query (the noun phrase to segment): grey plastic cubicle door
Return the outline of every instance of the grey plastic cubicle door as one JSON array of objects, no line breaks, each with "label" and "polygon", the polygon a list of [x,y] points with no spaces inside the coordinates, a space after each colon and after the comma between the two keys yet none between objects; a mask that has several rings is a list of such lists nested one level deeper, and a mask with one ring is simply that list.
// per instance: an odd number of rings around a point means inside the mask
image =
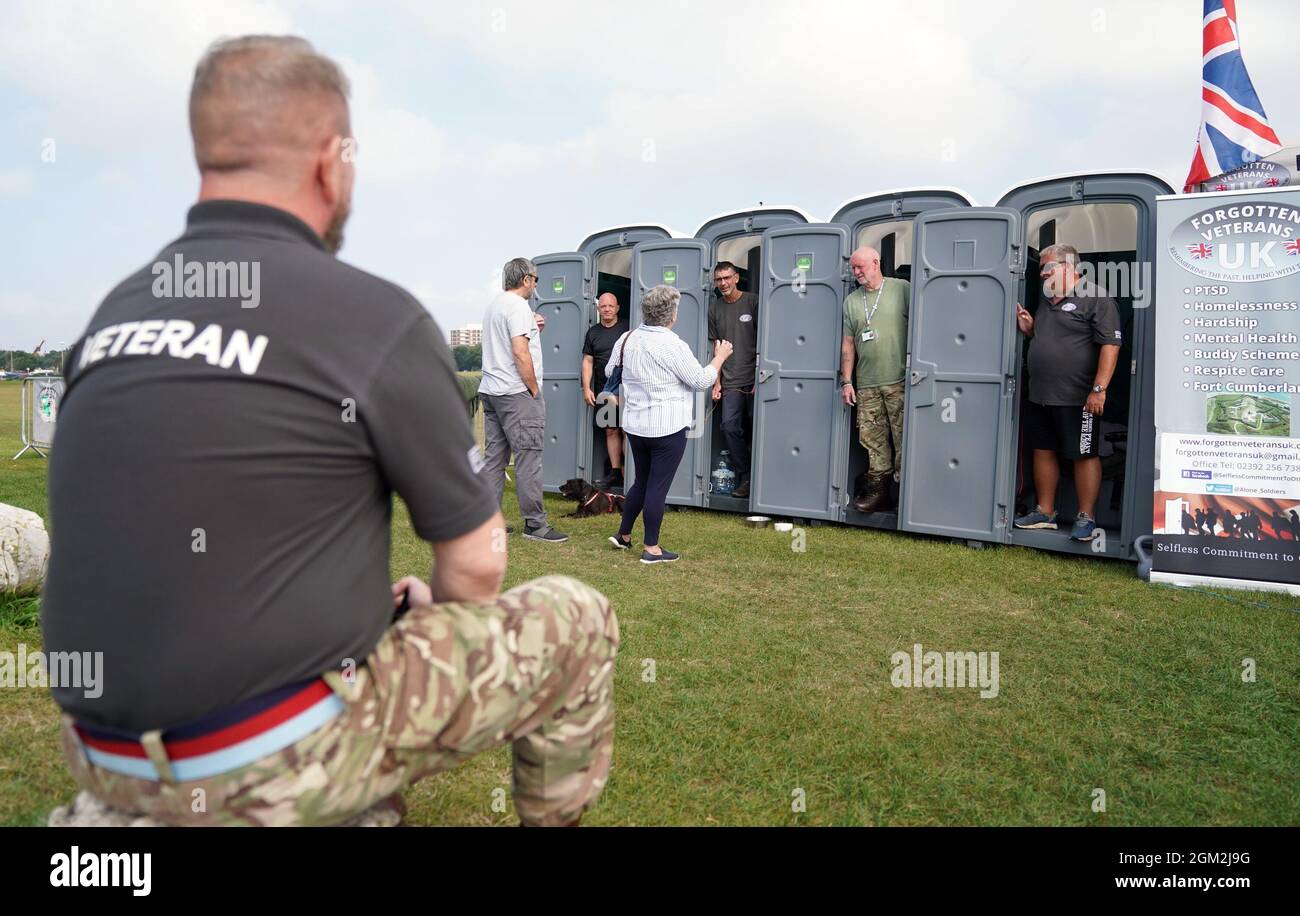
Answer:
[{"label": "grey plastic cubicle door", "polygon": [[[641,320],[639,304],[644,294],[656,285],[670,285],[681,292],[677,321],[673,329],[689,346],[698,359],[706,363],[710,358],[707,331],[707,310],[711,279],[708,273],[708,245],[701,241],[690,239],[641,242],[633,250],[631,292],[631,327],[635,329]],[[686,449],[669,491],[667,503],[677,505],[703,506],[707,449],[700,447],[701,439],[695,435],[702,430],[707,433],[707,424],[702,423],[704,409],[708,402],[708,391],[695,400],[695,428],[688,432]],[[626,462],[629,482],[635,479],[635,467],[629,450]]]},{"label": "grey plastic cubicle door", "polygon": [[1001,208],[966,208],[925,212],[916,218],[909,337],[909,353],[899,527],[905,530],[998,542],[1010,541],[1014,466],[1015,363],[1015,297],[1022,258],[1019,212]]},{"label": "grey plastic cubicle door", "polygon": [[586,477],[585,456],[590,454],[590,424],[583,423],[586,407],[581,394],[581,350],[588,322],[588,258],[579,252],[543,255],[534,259],[539,277],[533,309],[547,320],[541,336],[543,371],[542,389],[547,403],[543,463],[543,489],[548,492],[557,492],[560,485],[573,477]]},{"label": "grey plastic cubicle door", "polygon": [[845,273],[849,255],[848,229],[843,225],[813,224],[769,229],[764,233],[759,293],[758,378],[754,408],[752,510],[762,513],[833,520],[842,517],[840,482],[846,476],[841,467],[843,428],[836,384],[840,359]]}]

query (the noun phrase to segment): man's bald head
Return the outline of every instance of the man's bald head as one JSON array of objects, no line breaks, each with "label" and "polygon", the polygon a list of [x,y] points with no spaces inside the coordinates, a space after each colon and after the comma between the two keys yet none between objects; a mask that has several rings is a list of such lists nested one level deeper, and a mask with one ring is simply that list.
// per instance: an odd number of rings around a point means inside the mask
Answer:
[{"label": "man's bald head", "polygon": [[253,171],[277,177],[291,177],[325,142],[350,135],[347,79],[335,63],[320,54],[304,39],[288,36],[248,36],[214,42],[197,66],[190,96],[189,115],[197,163],[201,172]]},{"label": "man's bald head", "polygon": [[619,303],[617,297],[612,293],[607,292],[600,295],[597,300],[597,311],[602,323],[607,326],[611,326],[616,323],[619,311]]},{"label": "man's bald head", "polygon": [[872,289],[878,288],[883,278],[880,267],[880,254],[873,246],[861,246],[852,253],[850,261],[851,270],[858,283]]}]

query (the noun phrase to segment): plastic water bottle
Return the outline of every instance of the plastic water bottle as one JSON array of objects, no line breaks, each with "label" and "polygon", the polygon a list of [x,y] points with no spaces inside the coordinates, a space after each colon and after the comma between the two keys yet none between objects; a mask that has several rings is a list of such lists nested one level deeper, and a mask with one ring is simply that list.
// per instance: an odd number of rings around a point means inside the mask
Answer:
[{"label": "plastic water bottle", "polygon": [[726,460],[720,457],[717,467],[711,474],[712,492],[716,495],[729,496],[734,492],[736,485],[736,476],[734,471],[728,467]]}]

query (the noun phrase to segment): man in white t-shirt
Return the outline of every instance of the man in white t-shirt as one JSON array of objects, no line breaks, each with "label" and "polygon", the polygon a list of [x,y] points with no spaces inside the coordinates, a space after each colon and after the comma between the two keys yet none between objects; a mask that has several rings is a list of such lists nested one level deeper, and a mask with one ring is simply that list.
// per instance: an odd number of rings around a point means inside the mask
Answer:
[{"label": "man in white t-shirt", "polygon": [[499,502],[503,494],[505,471],[513,451],[515,458],[517,498],[525,525],[524,538],[559,543],[569,538],[549,526],[543,503],[543,449],[546,411],[542,391],[542,351],[540,339],[545,320],[530,309],[528,302],[538,283],[536,264],[526,258],[514,258],[504,265],[502,279],[503,292],[491,302],[484,317],[482,337],[482,378],[478,392],[484,409],[486,452],[484,472]]}]

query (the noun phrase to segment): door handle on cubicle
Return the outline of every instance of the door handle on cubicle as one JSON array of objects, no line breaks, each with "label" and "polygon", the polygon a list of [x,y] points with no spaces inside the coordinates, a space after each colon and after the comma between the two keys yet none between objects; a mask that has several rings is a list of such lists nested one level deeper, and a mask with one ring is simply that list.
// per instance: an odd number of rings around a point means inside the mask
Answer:
[{"label": "door handle on cubicle", "polygon": [[780,362],[761,361],[758,376],[759,393],[764,401],[778,400],[780,396],[780,372],[781,366]]},{"label": "door handle on cubicle", "polygon": [[933,376],[937,369],[936,365],[912,359],[909,374],[909,385],[913,390],[911,398],[911,405],[917,407],[929,406],[935,403],[935,381]]}]

